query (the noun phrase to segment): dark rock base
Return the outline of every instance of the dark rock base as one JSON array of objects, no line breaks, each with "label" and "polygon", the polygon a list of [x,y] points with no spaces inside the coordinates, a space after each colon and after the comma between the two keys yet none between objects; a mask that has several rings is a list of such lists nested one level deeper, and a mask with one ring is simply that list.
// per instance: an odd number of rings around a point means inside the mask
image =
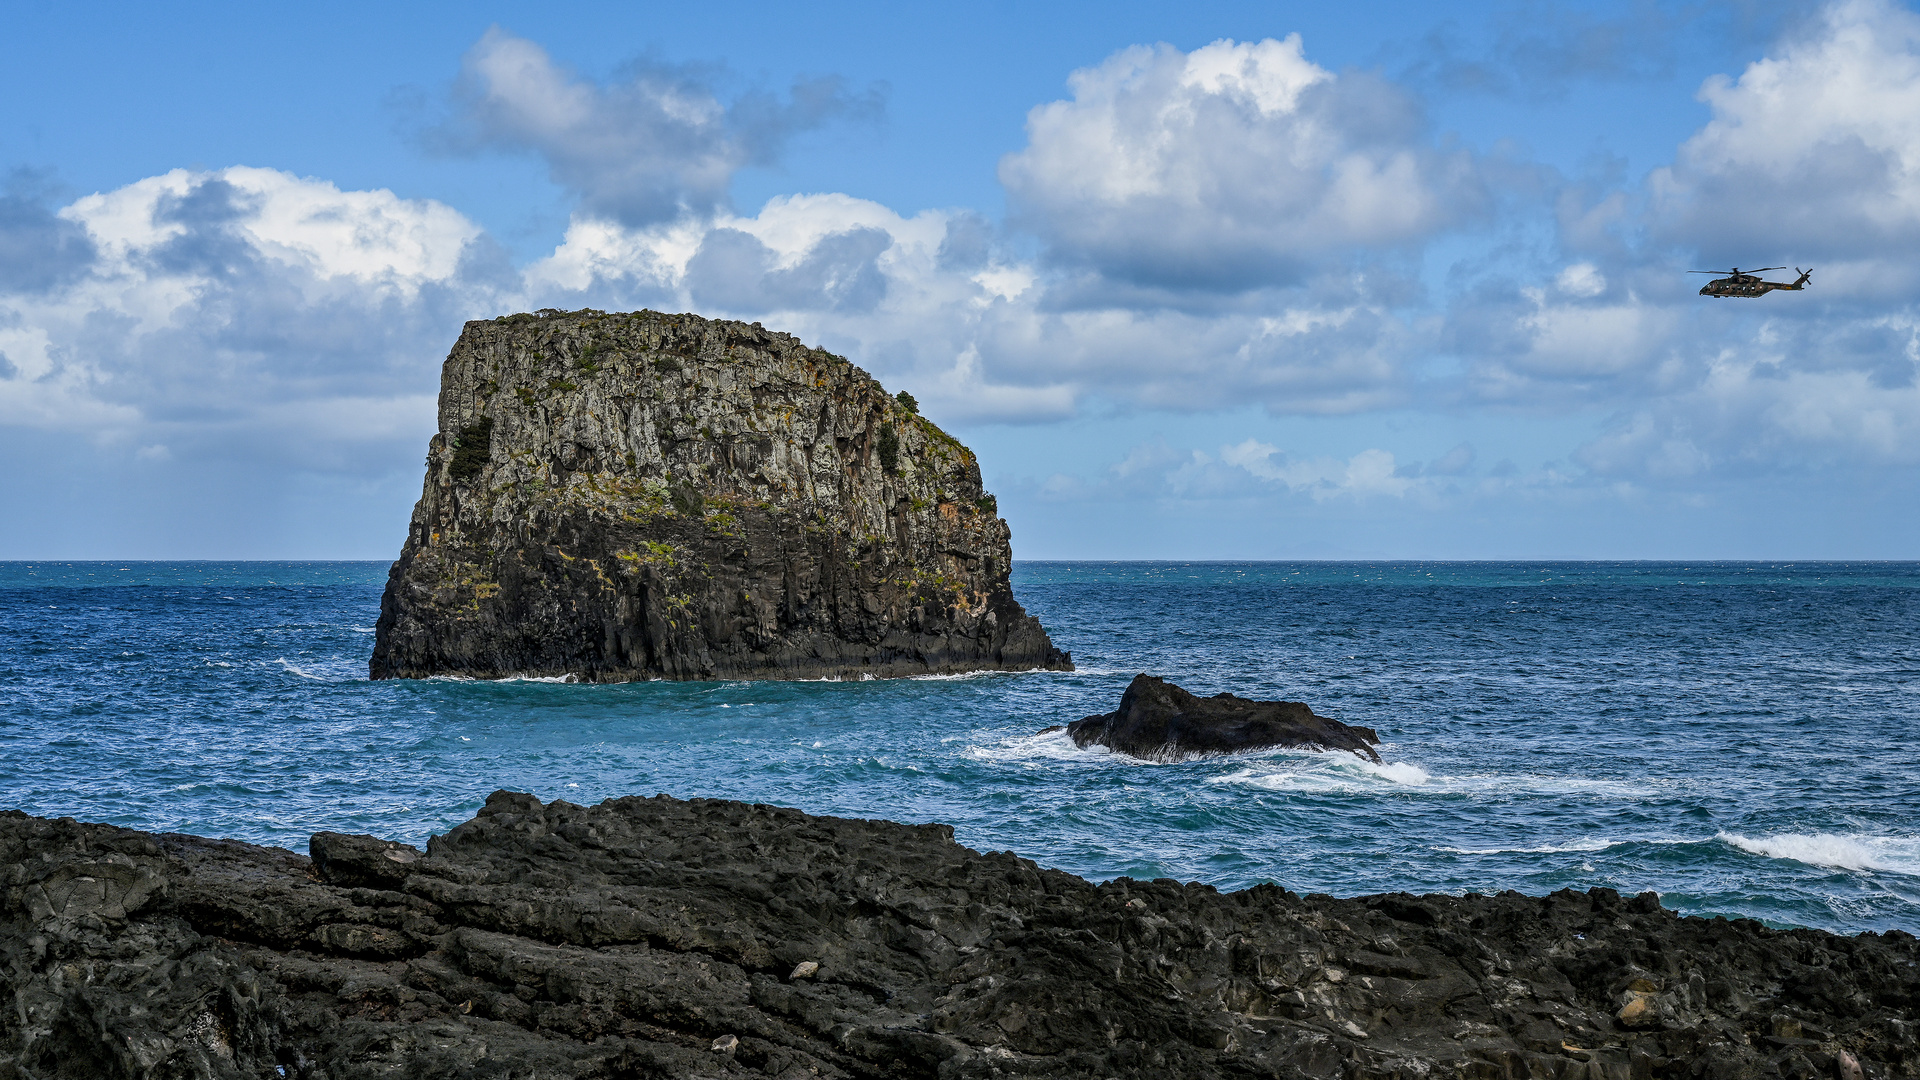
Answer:
[{"label": "dark rock base", "polygon": [[1371,728],[1348,725],[1316,714],[1303,702],[1245,700],[1227,692],[1203,699],[1157,677],[1141,674],[1131,681],[1116,712],[1083,718],[1065,726],[1068,734],[1081,749],[1097,744],[1140,759],[1165,761],[1278,747],[1350,751],[1379,763],[1377,733]]},{"label": "dark rock base", "polygon": [[420,851],[367,837],[317,834],[312,857],[237,843],[0,813],[0,1079],[216,1077],[372,1078],[907,1077],[1408,1077],[1713,1078],[1920,1075],[1920,943],[1903,932],[1853,937],[1675,916],[1648,894],[1627,900],[1606,889],[1550,895],[1303,897],[1269,885],[1231,894],[1168,880],[1093,884],[1003,853],[979,854],[953,843],[949,828],[837,819],[729,802],[630,798],[586,808],[497,792],[478,816]]}]

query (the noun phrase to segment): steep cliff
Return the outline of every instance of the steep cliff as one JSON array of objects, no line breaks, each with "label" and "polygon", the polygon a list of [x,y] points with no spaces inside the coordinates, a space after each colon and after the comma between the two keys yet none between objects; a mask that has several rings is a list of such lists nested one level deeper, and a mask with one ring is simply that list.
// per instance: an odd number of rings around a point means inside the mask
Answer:
[{"label": "steep cliff", "polygon": [[650,312],[610,314],[590,311],[517,315],[468,324],[446,361],[424,490],[383,598],[370,670],[373,677],[572,675],[590,681],[899,675],[984,669],[1072,668],[1009,589],[1010,531],[983,487],[975,455],[848,361],[756,325]]}]

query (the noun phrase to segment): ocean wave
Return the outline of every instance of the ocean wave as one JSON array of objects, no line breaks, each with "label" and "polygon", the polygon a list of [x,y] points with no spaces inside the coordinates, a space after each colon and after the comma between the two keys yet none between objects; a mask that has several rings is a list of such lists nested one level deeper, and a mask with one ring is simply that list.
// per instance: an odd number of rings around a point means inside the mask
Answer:
[{"label": "ocean wave", "polygon": [[[1467,848],[1447,846],[1436,846],[1430,850],[1446,853],[1472,855],[1585,853],[1603,851],[1623,844],[1645,842],[1586,838],[1561,844],[1546,844],[1530,847]],[[1676,843],[1680,841],[1654,841],[1654,843]]]},{"label": "ocean wave", "polygon": [[1807,834],[1785,833],[1756,838],[1722,831],[1714,838],[1746,852],[1769,858],[1788,860],[1810,865],[1857,871],[1876,870],[1920,876],[1920,839],[1852,834],[1820,833]]},{"label": "ocean wave", "polygon": [[969,745],[963,755],[977,761],[1007,764],[1024,764],[1051,761],[1079,764],[1119,764],[1149,767],[1155,763],[1113,753],[1102,745],[1083,749],[1076,746],[1064,729],[1012,737],[993,745]]},{"label": "ocean wave", "polygon": [[579,682],[577,674],[569,673],[557,676],[538,676],[515,674],[490,679],[458,674],[438,674],[427,676],[421,681],[436,682],[535,683],[569,684]]},{"label": "ocean wave", "polygon": [[1018,670],[994,669],[976,669],[963,672],[941,673],[929,673],[907,676],[908,681],[955,681],[989,677],[1005,677],[1062,674],[1072,674],[1038,669]]},{"label": "ocean wave", "polygon": [[1209,783],[1243,785],[1267,790],[1323,794],[1343,794],[1429,786],[1434,778],[1430,772],[1418,765],[1406,762],[1375,763],[1352,755],[1306,751],[1289,751],[1280,758],[1278,768],[1274,756],[1222,776],[1210,778]]},{"label": "ocean wave", "polygon": [[314,674],[292,663],[284,658],[277,658],[274,662],[280,665],[284,671],[297,677],[314,681],[328,682],[336,681],[325,676]]},{"label": "ocean wave", "polygon": [[1602,780],[1560,775],[1502,774],[1437,775],[1419,764],[1403,761],[1376,763],[1345,753],[1294,750],[1270,754],[1231,773],[1211,778],[1210,783],[1244,785],[1266,790],[1312,794],[1355,794],[1409,792],[1440,795],[1500,796],[1527,795],[1588,795],[1613,798],[1639,798],[1648,796],[1655,785],[1645,781]]}]

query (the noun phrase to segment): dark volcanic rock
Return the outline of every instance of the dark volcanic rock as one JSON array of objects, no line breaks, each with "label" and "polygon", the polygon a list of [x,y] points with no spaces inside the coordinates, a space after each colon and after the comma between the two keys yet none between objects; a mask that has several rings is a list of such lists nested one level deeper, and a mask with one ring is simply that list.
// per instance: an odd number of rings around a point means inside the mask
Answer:
[{"label": "dark volcanic rock", "polygon": [[423,494],[382,600],[370,670],[373,677],[572,675],[584,680],[802,678],[1073,666],[1009,589],[1010,533],[983,485],[974,454],[846,360],[755,325],[649,312],[515,315],[468,324],[443,366],[438,433],[430,443]]},{"label": "dark volcanic rock", "polygon": [[153,1080],[160,1078],[359,1078],[1006,1077],[1775,1077],[1920,1075],[1920,944],[1903,932],[1853,937],[1673,915],[1650,894],[1625,900],[1610,890],[1524,895],[1302,897],[1270,885],[1230,894],[1169,880],[1090,883],[1003,853],[978,854],[954,843],[947,828],[837,819],[729,802],[628,798],[586,808],[497,792],[478,816],[418,851],[371,838],[320,834],[312,858],[243,844],[0,813],[0,1079]]},{"label": "dark volcanic rock", "polygon": [[1249,700],[1225,693],[1202,699],[1158,677],[1140,674],[1130,683],[1116,712],[1083,718],[1065,726],[1077,746],[1101,745],[1118,752],[1149,760],[1177,760],[1189,756],[1229,753],[1273,747],[1347,750],[1379,762],[1373,747],[1380,742],[1374,729],[1349,725],[1314,714],[1307,705],[1297,702]]}]

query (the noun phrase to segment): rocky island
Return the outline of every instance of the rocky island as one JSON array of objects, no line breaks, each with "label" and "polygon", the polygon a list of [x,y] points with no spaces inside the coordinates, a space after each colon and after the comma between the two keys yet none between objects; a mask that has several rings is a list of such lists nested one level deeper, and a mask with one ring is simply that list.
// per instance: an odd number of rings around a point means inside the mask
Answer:
[{"label": "rocky island", "polygon": [[544,312],[469,323],[443,365],[438,432],[429,445],[425,485],[381,603],[369,673],[375,678],[533,675],[587,680],[879,677],[986,669],[1072,668],[1009,588],[1010,531],[983,485],[975,455],[847,360],[753,324],[654,313]]},{"label": "rocky island", "polygon": [[1277,747],[1349,751],[1379,763],[1377,733],[1371,728],[1349,725],[1316,714],[1302,702],[1250,700],[1225,692],[1204,699],[1162,679],[1142,673],[1129,684],[1116,711],[1084,718],[1064,726],[1067,735],[1082,749],[1096,745],[1146,760],[1167,761]]},{"label": "rocky island", "polygon": [[978,853],[955,843],[948,827],[840,819],[727,801],[624,798],[589,808],[498,791],[474,817],[420,849],[364,836],[316,833],[308,855],[234,842],[0,813],[0,1076],[12,1080],[364,1080],[637,1080],[641,1078],[1295,1078],[1873,1078],[1920,1075],[1920,941],[1901,931],[1847,937],[1736,920],[1676,917],[1650,893],[1628,899],[1606,889],[1548,895],[1301,896],[1270,884],[1231,894],[1176,880],[1088,882],[1005,853]]}]

